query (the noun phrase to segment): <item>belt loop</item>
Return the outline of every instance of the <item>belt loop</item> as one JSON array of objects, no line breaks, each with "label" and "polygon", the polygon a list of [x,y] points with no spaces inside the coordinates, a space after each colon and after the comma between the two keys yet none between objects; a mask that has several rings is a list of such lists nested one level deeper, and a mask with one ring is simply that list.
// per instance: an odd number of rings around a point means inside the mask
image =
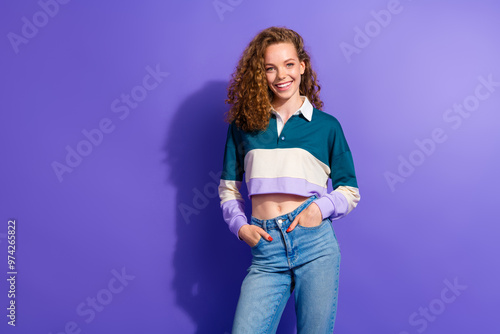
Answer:
[{"label": "belt loop", "polygon": [[264,220],[262,222],[262,227],[267,233],[267,226],[266,222],[268,221]]},{"label": "belt loop", "polygon": [[288,213],[288,218],[291,224],[292,221],[293,223],[294,217],[292,215],[292,213]]}]

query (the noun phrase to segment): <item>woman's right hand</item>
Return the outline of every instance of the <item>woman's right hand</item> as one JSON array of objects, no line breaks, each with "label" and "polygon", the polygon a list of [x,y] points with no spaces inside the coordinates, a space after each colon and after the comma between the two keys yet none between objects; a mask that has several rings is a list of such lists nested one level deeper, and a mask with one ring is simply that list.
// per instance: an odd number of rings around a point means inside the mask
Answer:
[{"label": "woman's right hand", "polygon": [[256,246],[260,239],[262,237],[269,241],[273,240],[271,236],[263,229],[260,227],[255,225],[247,224],[248,225],[243,225],[240,229],[238,233],[238,236],[244,241],[251,247],[252,247]]}]

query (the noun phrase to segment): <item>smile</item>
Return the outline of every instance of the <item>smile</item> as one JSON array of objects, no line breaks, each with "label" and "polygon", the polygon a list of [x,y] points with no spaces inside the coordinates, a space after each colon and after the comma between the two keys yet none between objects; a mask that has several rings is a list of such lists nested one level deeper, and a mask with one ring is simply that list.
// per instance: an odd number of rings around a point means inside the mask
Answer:
[{"label": "smile", "polygon": [[281,84],[278,84],[275,86],[281,89],[285,89],[289,87],[292,83],[292,81],[289,82]]}]

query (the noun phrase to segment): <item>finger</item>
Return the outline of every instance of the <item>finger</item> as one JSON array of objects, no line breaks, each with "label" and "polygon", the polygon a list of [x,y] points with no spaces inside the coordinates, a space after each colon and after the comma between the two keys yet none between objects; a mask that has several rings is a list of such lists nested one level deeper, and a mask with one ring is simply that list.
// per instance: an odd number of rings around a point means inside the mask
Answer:
[{"label": "finger", "polygon": [[262,237],[269,241],[272,241],[273,239],[266,231],[262,230],[263,232],[261,234]]},{"label": "finger", "polygon": [[291,232],[296,226],[298,224],[300,215],[298,215],[291,224],[286,231],[287,232]]},{"label": "finger", "polygon": [[272,241],[273,239],[264,229],[259,227],[259,234],[264,238],[269,241]]}]

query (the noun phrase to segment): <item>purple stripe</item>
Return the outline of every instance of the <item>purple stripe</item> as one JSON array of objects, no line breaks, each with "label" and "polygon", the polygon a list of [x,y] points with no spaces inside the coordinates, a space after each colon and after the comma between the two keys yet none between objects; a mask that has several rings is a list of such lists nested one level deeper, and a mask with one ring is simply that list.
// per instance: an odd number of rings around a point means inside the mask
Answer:
[{"label": "purple stripe", "polygon": [[252,178],[247,182],[248,198],[254,194],[283,193],[293,194],[308,197],[316,194],[319,198],[327,192],[327,188],[311,183],[304,179],[289,177],[280,177],[278,178]]}]

